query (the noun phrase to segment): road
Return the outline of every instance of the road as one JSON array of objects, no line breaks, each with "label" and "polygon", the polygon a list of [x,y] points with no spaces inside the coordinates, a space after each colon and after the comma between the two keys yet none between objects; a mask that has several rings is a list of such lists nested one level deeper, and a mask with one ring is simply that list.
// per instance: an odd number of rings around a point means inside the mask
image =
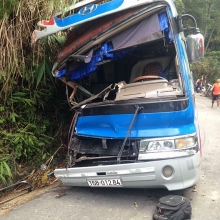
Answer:
[{"label": "road", "polygon": [[214,109],[210,108],[211,104],[211,100],[206,97],[200,96],[200,94],[196,94],[196,104],[198,112],[203,149],[203,157],[201,178],[196,186],[185,190],[168,192],[170,191],[159,189],[129,189],[95,188],[83,188],[59,186],[48,191],[42,195],[22,205],[18,206],[8,214],[0,217],[0,219],[9,220],[50,220],[48,219],[59,220],[69,219],[96,220],[151,220],[154,209],[157,202],[160,197],[170,194],[183,195],[190,199],[193,211],[192,220],[220,220],[220,177],[219,161],[220,149],[220,110],[216,110],[216,102]]}]

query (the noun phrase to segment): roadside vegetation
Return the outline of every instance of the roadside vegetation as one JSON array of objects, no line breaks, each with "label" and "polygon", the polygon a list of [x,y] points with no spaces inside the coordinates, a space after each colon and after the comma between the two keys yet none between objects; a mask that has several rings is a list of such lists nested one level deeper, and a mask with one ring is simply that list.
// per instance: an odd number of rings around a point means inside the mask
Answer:
[{"label": "roadside vegetation", "polygon": [[[63,11],[65,7],[69,6],[78,2],[77,0],[4,0],[0,2],[0,49],[1,53],[0,60],[0,185],[6,185],[21,178],[33,170],[33,167],[38,167],[48,161],[54,160],[54,152],[61,157],[61,152],[65,152],[65,139],[71,115],[65,95],[65,86],[54,78],[51,73],[52,66],[56,58],[56,54],[65,42],[65,33],[60,33],[41,40],[34,45],[31,45],[31,35],[39,20],[49,20],[50,16],[59,11]],[[198,26],[205,37],[205,58],[203,62],[191,65],[195,80],[196,79],[203,76],[209,84],[214,82],[216,78],[220,78],[220,28],[219,24],[220,16],[220,5],[217,0],[175,0],[176,4],[180,12],[184,14],[192,14],[198,22]]]},{"label": "roadside vegetation", "polygon": [[220,78],[220,26],[218,25],[220,20],[220,7],[219,0],[180,0],[175,1],[184,3],[180,5],[180,10],[185,14],[192,14],[196,18],[198,27],[199,27],[201,32],[204,36],[205,40],[205,56],[203,62],[196,63],[191,66],[192,72],[193,72],[194,80],[196,80],[199,78],[203,78],[205,84],[209,83],[212,84],[216,81],[217,78]]},{"label": "roadside vegetation", "polygon": [[34,45],[31,45],[31,35],[37,23],[40,19],[50,18],[55,9],[60,10],[65,7],[66,1],[61,5],[59,0],[30,1],[20,0],[5,0],[0,2],[0,49],[1,53],[0,60],[0,183],[5,185],[17,180],[32,171],[33,167],[37,167],[53,155],[54,151],[62,144],[61,137],[66,134],[62,134],[66,114],[68,107],[65,101],[65,90],[64,86],[53,78],[51,71],[57,52],[62,46],[65,40],[65,36],[63,35],[49,37]]}]

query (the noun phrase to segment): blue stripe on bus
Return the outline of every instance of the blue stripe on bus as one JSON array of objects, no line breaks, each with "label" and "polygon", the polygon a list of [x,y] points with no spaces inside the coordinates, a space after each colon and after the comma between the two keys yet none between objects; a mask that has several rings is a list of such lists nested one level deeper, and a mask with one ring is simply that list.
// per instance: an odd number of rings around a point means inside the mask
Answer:
[{"label": "blue stripe on bus", "polygon": [[102,4],[97,6],[97,9],[90,13],[84,15],[80,15],[80,13],[79,13],[81,10],[76,14],[74,14],[65,18],[60,18],[54,17],[55,22],[57,26],[62,27],[68,26],[75,23],[80,22],[84,20],[86,20],[95,16],[101,15],[102,14],[116,9],[122,5],[124,1],[125,0],[113,0],[110,2],[106,2],[108,3]]}]

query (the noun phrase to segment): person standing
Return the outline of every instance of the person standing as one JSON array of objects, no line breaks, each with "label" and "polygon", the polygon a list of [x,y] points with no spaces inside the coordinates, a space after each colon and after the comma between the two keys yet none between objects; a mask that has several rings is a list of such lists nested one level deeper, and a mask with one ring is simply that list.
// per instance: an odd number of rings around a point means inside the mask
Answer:
[{"label": "person standing", "polygon": [[196,92],[199,92],[199,88],[201,90],[202,83],[202,79],[198,79],[196,82]]},{"label": "person standing", "polygon": [[212,105],[212,109],[213,107],[214,102],[216,99],[217,103],[217,109],[219,109],[220,105],[220,79],[218,79],[217,78],[216,83],[214,83],[211,89],[213,92]]}]

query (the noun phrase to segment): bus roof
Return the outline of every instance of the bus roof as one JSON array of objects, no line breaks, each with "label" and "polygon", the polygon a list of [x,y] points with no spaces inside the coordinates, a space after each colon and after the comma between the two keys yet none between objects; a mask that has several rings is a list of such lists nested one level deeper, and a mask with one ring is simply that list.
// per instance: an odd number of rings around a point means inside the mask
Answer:
[{"label": "bus roof", "polygon": [[[101,3],[101,0],[84,0],[79,2],[72,6],[64,10],[64,12],[60,12],[56,14],[48,21],[46,20],[39,21],[37,24],[42,30],[34,30],[32,37],[32,43],[35,43],[37,40],[55,33],[68,29],[85,22],[89,21],[111,14],[131,8],[134,8],[143,5],[159,2],[164,2],[170,5],[172,10],[176,8],[174,7],[172,0],[161,0],[163,1],[157,0],[111,0],[105,3]],[[71,15],[65,17],[59,17],[64,13],[67,13]]]}]

